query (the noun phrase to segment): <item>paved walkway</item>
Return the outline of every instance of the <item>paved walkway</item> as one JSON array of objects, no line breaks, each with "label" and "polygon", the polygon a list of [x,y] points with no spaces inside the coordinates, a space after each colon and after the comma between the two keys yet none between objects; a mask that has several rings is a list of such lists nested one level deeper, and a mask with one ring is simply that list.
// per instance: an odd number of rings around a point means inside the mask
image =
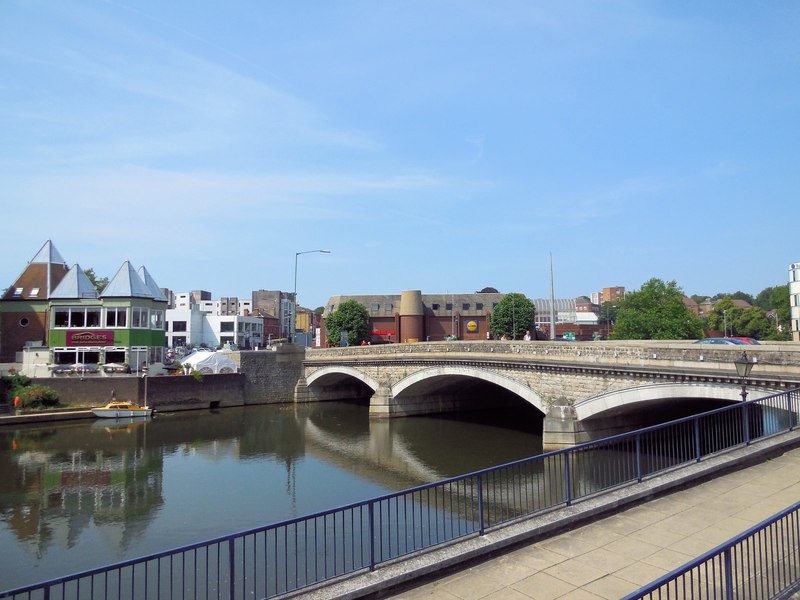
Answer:
[{"label": "paved walkway", "polygon": [[800,500],[800,449],[793,449],[778,457],[622,511],[612,516],[509,552],[466,569],[447,575],[436,581],[389,597],[405,600],[431,599],[440,600],[478,600],[618,599]]}]

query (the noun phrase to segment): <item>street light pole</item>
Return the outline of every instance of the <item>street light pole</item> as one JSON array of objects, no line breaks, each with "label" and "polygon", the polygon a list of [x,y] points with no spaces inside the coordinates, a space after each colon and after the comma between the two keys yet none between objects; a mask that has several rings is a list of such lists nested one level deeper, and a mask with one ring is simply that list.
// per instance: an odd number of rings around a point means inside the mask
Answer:
[{"label": "street light pole", "polygon": [[749,406],[746,401],[747,397],[747,392],[746,387],[747,383],[747,379],[756,361],[748,359],[746,351],[742,351],[741,357],[734,361],[737,373],[741,380],[742,416],[742,427],[745,444],[749,445],[751,440],[750,435],[750,429]]},{"label": "street light pole", "polygon": [[747,379],[756,361],[750,360],[747,356],[746,351],[743,351],[740,357],[734,361],[738,376],[740,377],[742,389],[741,394],[742,402],[746,402],[747,394],[746,387],[747,383]]},{"label": "street light pole", "polygon": [[323,250],[315,250],[296,252],[295,254],[294,277],[294,285],[291,320],[289,327],[289,339],[290,343],[294,343],[296,326],[297,294],[297,281],[298,259],[299,255],[313,253],[331,253],[331,250]]}]

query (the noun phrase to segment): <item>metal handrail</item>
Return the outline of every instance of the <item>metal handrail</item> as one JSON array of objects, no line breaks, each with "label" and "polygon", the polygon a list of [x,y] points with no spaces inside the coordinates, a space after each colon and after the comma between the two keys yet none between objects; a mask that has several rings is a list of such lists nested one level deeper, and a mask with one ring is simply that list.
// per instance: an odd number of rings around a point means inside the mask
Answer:
[{"label": "metal handrail", "polygon": [[800,588],[800,501],[639,589],[625,596],[623,600],[686,598],[756,598],[761,599],[786,597]]},{"label": "metal handrail", "polygon": [[374,570],[378,565],[466,537],[483,535],[487,530],[612,490],[747,444],[754,440],[794,429],[798,422],[800,388],[661,424],[416,487],[265,526],[250,529],[217,538],[0,593],[0,598],[72,600],[101,588],[103,598],[169,598],[178,589],[182,598],[233,600],[248,597],[273,598],[360,571]]}]

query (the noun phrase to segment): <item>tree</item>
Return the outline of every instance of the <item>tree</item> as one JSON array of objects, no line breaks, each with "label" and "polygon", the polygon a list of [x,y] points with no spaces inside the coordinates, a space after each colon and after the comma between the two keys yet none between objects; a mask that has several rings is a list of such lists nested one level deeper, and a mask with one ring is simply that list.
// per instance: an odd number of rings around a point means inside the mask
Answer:
[{"label": "tree", "polygon": [[325,324],[328,337],[327,342],[329,346],[339,346],[341,332],[348,332],[348,339],[349,345],[357,345],[369,338],[369,317],[367,309],[361,304],[353,299],[343,302],[333,311],[328,315]]},{"label": "tree", "polygon": [[96,289],[98,292],[102,292],[104,288],[108,285],[109,281],[108,277],[98,278],[95,273],[91,267],[84,271],[84,273]]},{"label": "tree", "polygon": [[616,339],[695,339],[703,336],[702,323],[683,302],[683,293],[675,281],[665,282],[656,277],[643,284],[640,290],[628,293],[618,301],[614,333],[612,337]]},{"label": "tree", "polygon": [[525,295],[518,293],[509,293],[502,298],[491,314],[490,325],[490,330],[496,337],[505,335],[512,339],[520,340],[524,338],[526,331],[532,331],[535,326],[535,306]]}]

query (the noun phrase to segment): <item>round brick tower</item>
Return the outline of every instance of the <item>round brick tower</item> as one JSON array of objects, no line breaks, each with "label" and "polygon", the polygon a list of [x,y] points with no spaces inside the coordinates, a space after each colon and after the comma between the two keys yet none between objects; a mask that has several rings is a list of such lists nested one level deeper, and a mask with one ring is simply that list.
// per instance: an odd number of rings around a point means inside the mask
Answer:
[{"label": "round brick tower", "polygon": [[423,337],[424,312],[421,294],[421,290],[407,290],[401,292],[400,307],[400,330],[401,342],[419,342]]}]

